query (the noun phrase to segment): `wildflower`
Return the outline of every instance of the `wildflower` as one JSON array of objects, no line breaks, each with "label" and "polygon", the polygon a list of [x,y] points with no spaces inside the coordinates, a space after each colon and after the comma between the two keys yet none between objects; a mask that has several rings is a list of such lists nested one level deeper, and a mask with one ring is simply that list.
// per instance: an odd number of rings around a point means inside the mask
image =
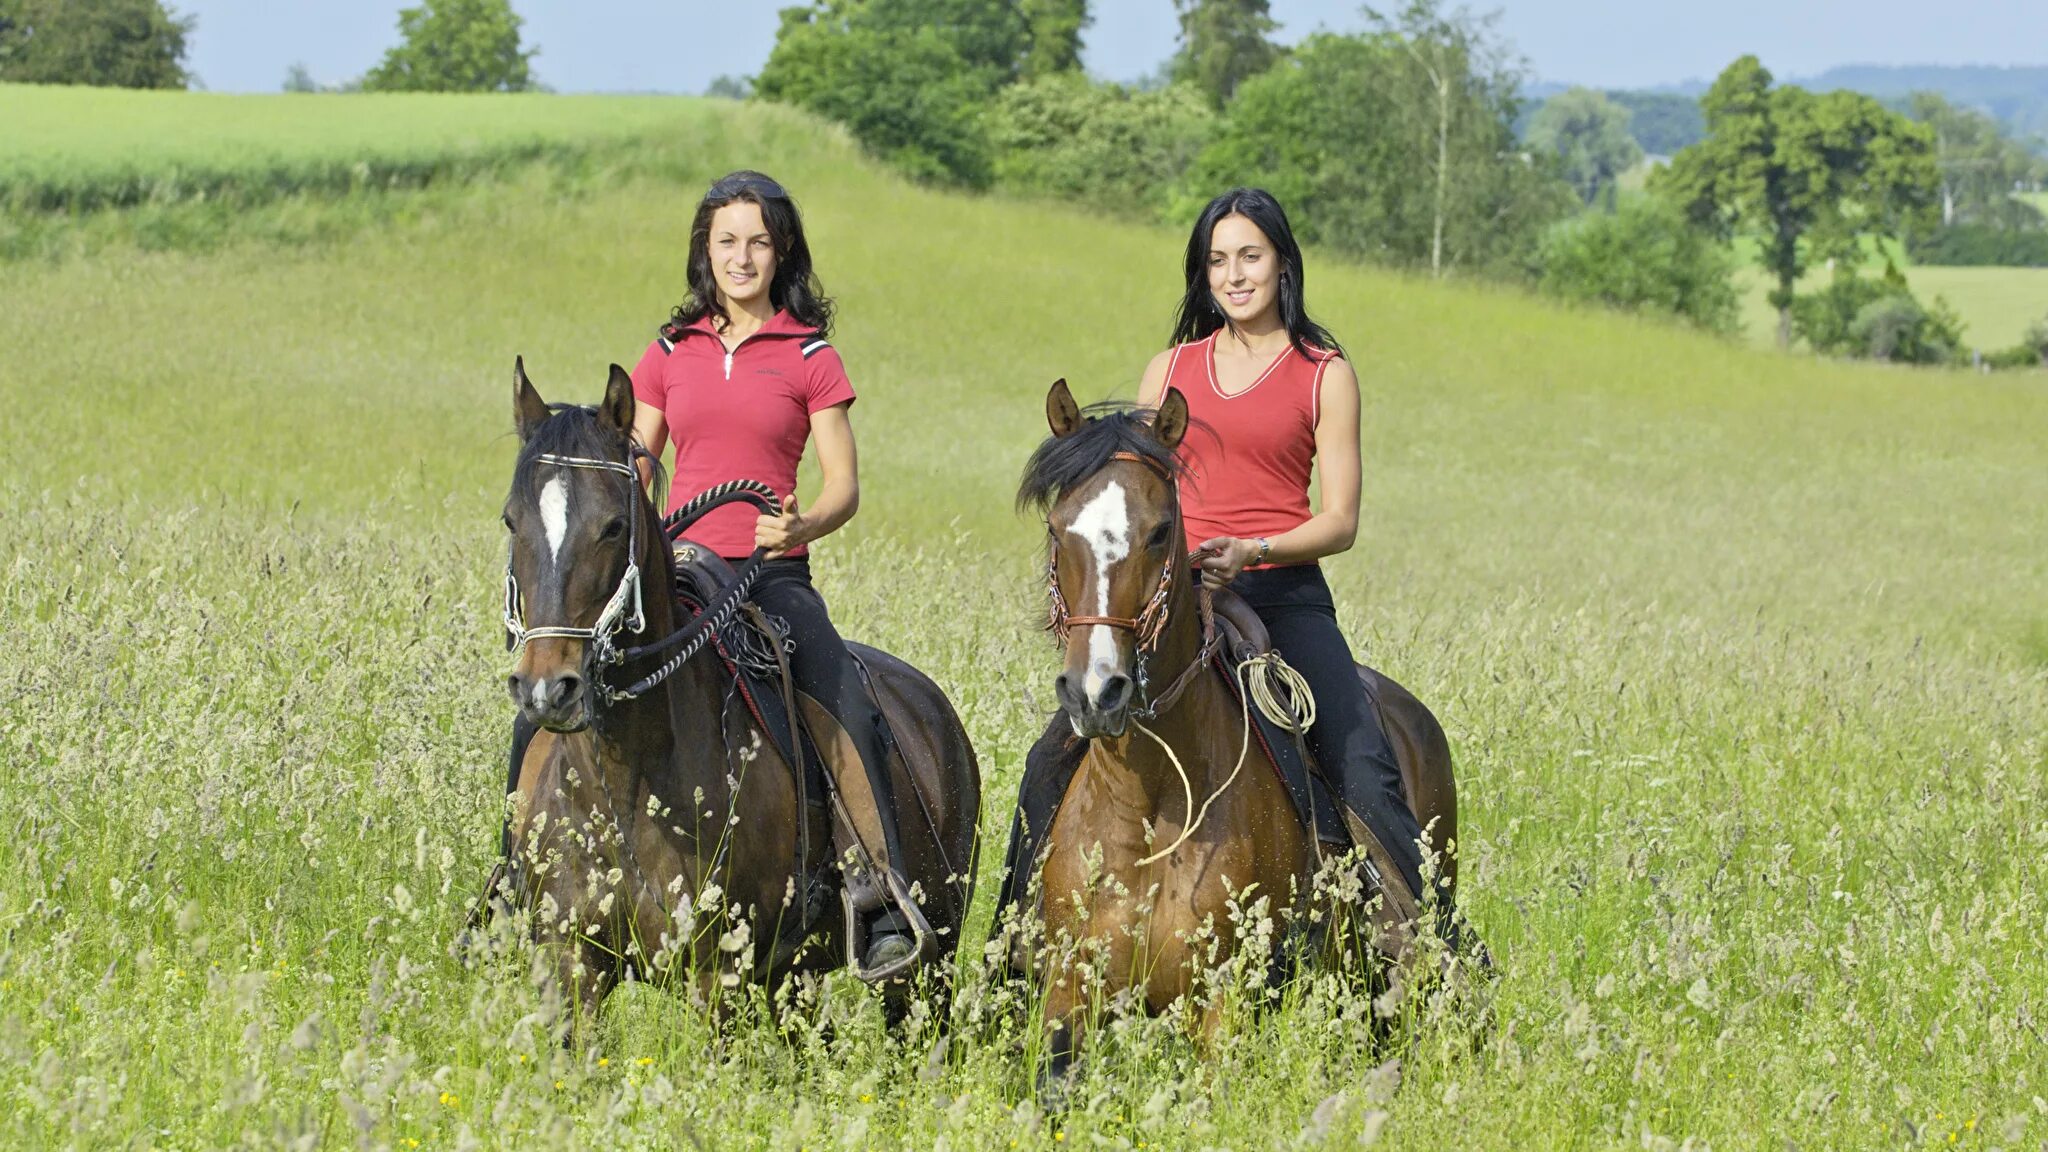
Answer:
[{"label": "wildflower", "polygon": [[653,1061],[651,1057],[641,1057],[636,1060],[636,1064],[643,1067],[651,1065]]},{"label": "wildflower", "polygon": [[865,1104],[873,1102],[873,1095],[866,1093],[862,1093],[859,1097],[859,1103]]},{"label": "wildflower", "polygon": [[554,1084],[555,1090],[561,1090],[564,1086],[564,1082],[561,1080],[556,1080]]},{"label": "wildflower", "polygon": [[600,1057],[597,1064],[601,1067],[606,1067],[609,1065],[609,1061],[608,1057]]},{"label": "wildflower", "polygon": [[459,1103],[459,1095],[444,1091],[439,1095],[439,1102],[445,1106],[452,1107]]},{"label": "wildflower", "polygon": [[1063,1129],[1055,1133],[1055,1142],[1064,1142],[1066,1135]]}]

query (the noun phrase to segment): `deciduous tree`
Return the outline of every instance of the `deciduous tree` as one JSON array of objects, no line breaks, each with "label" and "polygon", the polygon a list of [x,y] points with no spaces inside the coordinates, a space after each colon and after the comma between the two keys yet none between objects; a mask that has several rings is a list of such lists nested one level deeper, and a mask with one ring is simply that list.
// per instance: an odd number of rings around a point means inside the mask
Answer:
[{"label": "deciduous tree", "polygon": [[1180,26],[1180,48],[1169,66],[1170,79],[1192,84],[1206,94],[1215,109],[1224,108],[1245,80],[1270,68],[1283,54],[1282,49],[1268,38],[1279,27],[1270,14],[1268,0],[1175,0]]},{"label": "deciduous tree", "polygon": [[191,80],[183,64],[195,17],[174,15],[157,0],[0,0],[0,81],[138,88],[185,88]]},{"label": "deciduous tree", "polygon": [[1630,111],[1595,90],[1576,87],[1546,101],[1532,117],[1526,143],[1536,152],[1555,157],[1562,174],[1589,207],[1606,192],[1611,204],[1619,176],[1641,162],[1643,151],[1630,132]]},{"label": "deciduous tree", "polygon": [[1029,30],[1028,47],[1021,65],[1021,75],[1026,79],[1081,70],[1081,34],[1092,22],[1086,0],[1021,0],[1021,9]]},{"label": "deciduous tree", "polygon": [[1858,262],[1867,241],[1898,236],[1905,224],[1928,215],[1939,188],[1932,131],[1888,110],[1872,98],[1845,91],[1817,95],[1795,86],[1774,86],[1772,75],[1751,55],[1736,61],[1721,75],[1703,101],[1710,134],[1653,176],[1653,186],[1673,196],[1697,222],[1725,234],[1744,233],[1757,240],[1758,261],[1774,281],[1769,300],[1779,313],[1778,343],[1790,347],[1793,302],[1798,281],[1815,258]]},{"label": "deciduous tree", "polygon": [[535,86],[529,63],[539,50],[522,47],[520,31],[523,22],[507,0],[423,0],[418,6],[401,10],[399,17],[401,42],[388,50],[382,62],[364,78],[362,88],[372,91],[525,91]]}]

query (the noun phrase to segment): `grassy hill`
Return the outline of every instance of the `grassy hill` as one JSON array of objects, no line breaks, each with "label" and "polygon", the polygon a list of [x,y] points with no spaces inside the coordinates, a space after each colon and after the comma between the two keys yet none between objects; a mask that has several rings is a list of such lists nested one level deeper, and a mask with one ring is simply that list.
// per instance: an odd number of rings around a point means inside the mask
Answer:
[{"label": "grassy hill", "polygon": [[[983,1017],[941,1049],[892,1047],[858,988],[827,988],[828,1036],[744,1023],[719,1042],[681,997],[630,988],[615,1001],[596,1049],[555,1049],[521,972],[464,972],[442,950],[492,851],[507,719],[496,624],[514,353],[552,399],[595,399],[608,361],[631,362],[678,295],[688,213],[710,177],[747,163],[797,189],[843,323],[835,338],[860,388],[863,512],[817,559],[841,628],[922,664],[959,702],[990,779],[983,827],[1000,836],[1022,755],[1051,706],[1036,525],[1011,514],[1008,497],[1055,375],[1086,397],[1126,393],[1167,329],[1182,237],[1063,209],[947,195],[909,186],[860,159],[841,135],[776,109],[670,101],[683,131],[649,139],[658,162],[561,183],[542,165],[403,197],[407,209],[287,248],[248,238],[205,252],[109,248],[87,259],[0,265],[0,404],[12,417],[0,447],[0,597],[13,628],[0,654],[0,790],[13,840],[0,888],[0,1144],[375,1145],[894,1147],[1356,1146],[1370,1131],[1394,1146],[1711,1143],[1888,1144],[1906,1134],[2018,1146],[2048,1138],[2036,1096],[2048,773],[2048,556],[2034,512],[2048,502],[2048,393],[2040,378],[1897,371],[1780,358],[1643,321],[1359,269],[1311,254],[1312,303],[1351,351],[1365,383],[1367,499],[1360,547],[1328,565],[1354,642],[1439,711],[1459,756],[1467,904],[1502,969],[1487,1028],[1427,1019],[1397,1052],[1370,1043],[1364,1005],[1312,988],[1200,1053],[1158,1028],[1133,1028],[1094,1062],[1065,1120],[1035,1114],[1019,1036],[973,978],[965,1006]],[[391,104],[394,137],[440,98]],[[1399,1093],[1374,1069],[1402,1057]],[[984,851],[984,909],[1000,852]]]}]

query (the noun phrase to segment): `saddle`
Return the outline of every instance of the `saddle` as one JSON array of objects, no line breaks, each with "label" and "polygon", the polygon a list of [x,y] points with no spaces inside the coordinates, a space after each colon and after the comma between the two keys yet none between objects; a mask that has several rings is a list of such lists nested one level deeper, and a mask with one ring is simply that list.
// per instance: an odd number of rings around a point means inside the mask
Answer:
[{"label": "saddle", "polygon": [[[905,969],[936,951],[937,939],[914,899],[891,869],[875,868],[868,846],[884,843],[875,810],[877,804],[856,746],[824,705],[797,688],[792,677],[784,624],[747,602],[733,624],[719,633],[715,646],[750,714],[791,768],[803,818],[800,834],[804,891],[801,915],[784,920],[786,944],[792,954],[816,927],[835,887],[847,918],[845,937],[847,965],[864,981],[888,980],[899,972],[866,970],[860,961],[865,948],[862,917],[856,914],[856,889],[862,890],[861,902],[892,904],[908,923],[919,944],[916,953],[895,968]],[[698,612],[732,584],[737,574],[732,565],[712,551],[685,539],[674,542],[676,601],[688,612]],[[855,661],[882,725],[881,738],[898,774],[909,775],[901,750],[890,732],[867,667],[855,653]]]}]

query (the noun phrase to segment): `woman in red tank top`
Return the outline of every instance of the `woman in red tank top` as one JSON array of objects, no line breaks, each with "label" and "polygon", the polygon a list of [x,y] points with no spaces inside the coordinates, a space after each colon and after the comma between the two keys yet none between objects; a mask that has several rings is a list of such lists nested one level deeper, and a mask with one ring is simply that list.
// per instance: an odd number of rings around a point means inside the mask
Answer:
[{"label": "woman in red tank top", "polygon": [[[1258,612],[1282,657],[1308,680],[1317,701],[1318,718],[1307,739],[1319,763],[1334,774],[1348,804],[1401,866],[1413,893],[1422,894],[1418,825],[1402,794],[1398,764],[1357,673],[1319,562],[1351,549],[1358,531],[1361,481],[1360,392],[1357,376],[1336,341],[1307,315],[1302,255],[1281,205],[1263,189],[1239,188],[1211,200],[1195,223],[1185,256],[1186,283],[1170,346],[1153,359],[1141,380],[1139,403],[1156,406],[1171,385],[1187,400],[1192,428],[1180,447],[1187,469],[1179,490],[1190,550],[1209,584],[1228,584]],[[1312,510],[1308,491],[1313,470],[1320,475],[1320,510]]]}]

